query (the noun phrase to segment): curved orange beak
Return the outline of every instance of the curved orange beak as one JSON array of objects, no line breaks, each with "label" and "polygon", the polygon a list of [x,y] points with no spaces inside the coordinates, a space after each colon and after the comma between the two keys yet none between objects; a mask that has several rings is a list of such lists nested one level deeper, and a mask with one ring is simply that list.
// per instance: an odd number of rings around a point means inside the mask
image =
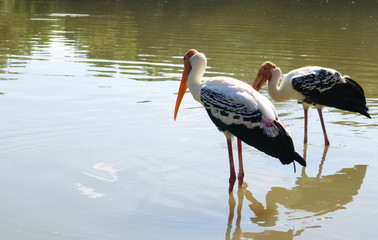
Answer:
[{"label": "curved orange beak", "polygon": [[182,76],[179,90],[176,102],[174,114],[174,119],[175,121],[177,116],[178,110],[179,108],[184,95],[187,89],[188,75],[189,77],[190,70],[188,66],[186,65],[185,64],[183,74]]},{"label": "curved orange beak", "polygon": [[261,88],[265,83],[268,79],[269,78],[264,78],[263,75],[262,76],[259,72],[255,79],[253,83],[252,82],[252,87],[257,91],[259,91]]},{"label": "curved orange beak", "polygon": [[276,66],[276,65],[271,62],[267,61],[262,64],[254,81],[252,84],[252,87],[257,91],[259,91],[266,81],[270,80],[272,76],[272,74],[271,70],[277,67]]}]

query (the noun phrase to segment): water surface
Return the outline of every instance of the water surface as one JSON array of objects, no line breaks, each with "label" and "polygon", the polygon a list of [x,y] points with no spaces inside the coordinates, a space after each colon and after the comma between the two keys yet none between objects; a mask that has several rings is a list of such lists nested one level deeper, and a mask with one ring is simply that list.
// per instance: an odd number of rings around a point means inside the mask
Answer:
[{"label": "water surface", "polygon": [[[377,136],[378,132],[378,56],[378,1],[216,1],[90,1],[21,1],[1,0],[0,5],[0,188],[2,192],[0,226],[1,237],[7,239],[344,239],[375,239],[378,212],[374,206],[378,198]],[[372,119],[352,113],[329,108],[323,110],[331,146],[324,155],[323,137],[316,111],[309,111],[309,145],[307,149],[307,168],[293,172],[292,166],[283,166],[274,159],[244,144],[245,184],[228,196],[228,158],[225,138],[213,125],[204,110],[188,93],[184,98],[177,120],[173,122],[173,111],[183,66],[182,57],[189,48],[195,48],[206,54],[209,63],[204,77],[229,76],[251,83],[261,63],[271,60],[285,72],[307,65],[320,65],[334,68],[358,81],[365,90]],[[297,151],[303,154],[303,109],[294,101],[280,103],[274,102],[280,117],[290,128]],[[268,96],[265,86],[260,92]]]}]

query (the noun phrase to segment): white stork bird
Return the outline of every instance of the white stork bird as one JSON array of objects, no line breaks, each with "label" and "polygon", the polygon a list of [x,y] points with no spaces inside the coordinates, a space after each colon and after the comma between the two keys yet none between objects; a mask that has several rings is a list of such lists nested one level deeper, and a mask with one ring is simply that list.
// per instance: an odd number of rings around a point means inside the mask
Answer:
[{"label": "white stork bird", "polygon": [[[303,104],[304,114],[304,145],[307,146],[307,137],[308,109],[313,104],[317,110],[319,115],[324,136],[325,146],[330,146],[322,114],[322,108],[325,106],[334,107],[340,109],[359,113],[369,118],[371,118],[368,112],[368,108],[366,105],[366,101],[363,90],[360,85],[349,77],[344,75],[333,69],[314,66],[310,66],[297,69],[290,71],[287,75],[282,75],[280,68],[268,61],[262,64],[252,85],[257,91],[268,81],[268,92],[272,99],[276,101],[285,101],[290,99],[294,99]],[[282,83],[278,86],[280,78]]]},{"label": "white stork bird", "polygon": [[271,102],[265,97],[257,92],[248,84],[238,80],[228,77],[214,77],[202,82],[202,78],[206,69],[207,61],[205,55],[192,48],[184,55],[184,69],[178,94],[175,107],[174,118],[176,120],[179,107],[185,93],[188,88],[196,101],[200,102],[205,108],[213,123],[226,135],[230,165],[229,192],[232,192],[233,187],[236,180],[231,141],[233,136],[238,137],[239,171],[239,186],[243,181],[244,173],[243,166],[241,141],[246,143],[271,156],[278,158],[282,164],[290,164],[295,160],[303,166],[307,164],[299,154],[295,152],[293,142],[289,135],[285,125],[278,119],[276,111]]}]

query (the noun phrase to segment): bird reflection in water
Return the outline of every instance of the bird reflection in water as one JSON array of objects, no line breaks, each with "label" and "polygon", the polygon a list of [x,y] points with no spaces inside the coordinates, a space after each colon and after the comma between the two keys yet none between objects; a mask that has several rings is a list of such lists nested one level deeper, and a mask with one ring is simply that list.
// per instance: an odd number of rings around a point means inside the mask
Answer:
[{"label": "bird reflection in water", "polygon": [[[323,163],[325,159],[329,148],[329,145],[325,145],[324,148],[322,157],[322,161]],[[303,159],[306,160],[307,156],[307,144],[304,144],[303,153]]]},{"label": "bird reflection in water", "polygon": [[[344,168],[332,175],[321,176],[322,162],[316,177],[308,177],[303,169],[301,177],[297,178],[296,184],[293,188],[289,189],[281,187],[272,187],[265,197],[266,202],[265,206],[254,197],[251,191],[247,189],[247,184],[245,183],[238,189],[237,196],[238,200],[237,204],[232,192],[229,196],[229,215],[226,233],[226,239],[291,239],[302,234],[302,232],[309,228],[321,228],[320,224],[314,225],[310,225],[325,219],[333,219],[326,214],[342,209],[346,209],[345,205],[353,201],[353,196],[357,195],[366,173],[367,165],[357,165],[352,168]],[[260,232],[244,232],[241,227],[241,215],[244,199],[249,203],[248,207],[251,209],[255,216],[250,218],[251,222],[261,227],[272,227],[276,226],[278,221],[283,219],[283,215],[279,213],[279,204],[288,210],[285,213],[287,221],[292,221],[292,223],[279,224],[280,226],[295,225],[298,230],[293,227],[285,231],[278,231],[270,229]],[[237,205],[236,215],[235,228],[231,236],[234,213]]]}]

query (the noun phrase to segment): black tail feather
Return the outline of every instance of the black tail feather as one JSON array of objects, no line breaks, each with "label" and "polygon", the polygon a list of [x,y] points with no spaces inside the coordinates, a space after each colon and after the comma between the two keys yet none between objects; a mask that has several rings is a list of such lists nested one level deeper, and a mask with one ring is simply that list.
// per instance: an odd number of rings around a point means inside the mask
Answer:
[{"label": "black tail feather", "polygon": [[293,160],[297,162],[303,166],[307,166],[305,161],[295,150],[294,145],[292,139],[288,134],[285,129],[279,122],[275,121],[273,123],[279,130],[281,137],[279,146],[280,146],[281,150],[292,154],[288,156],[287,155],[283,155],[286,156],[281,160],[281,157],[280,159],[282,163],[285,164],[289,164],[294,161]]},{"label": "black tail feather", "polygon": [[346,83],[343,83],[335,85],[331,88],[323,92],[318,92],[312,96],[313,100],[317,103],[323,105],[337,108],[343,110],[355,112],[359,113],[369,118],[372,118],[368,112],[368,108],[366,104],[366,100],[365,98],[364,91],[360,85],[349,77],[345,76]]},{"label": "black tail feather", "polygon": [[293,157],[294,160],[300,164],[305,167],[306,165],[306,161],[296,152],[294,152]]},{"label": "black tail feather", "polygon": [[[355,81],[348,76],[346,76],[344,77],[348,85],[353,87],[355,91],[355,93],[360,102],[360,111],[356,111],[363,115],[369,118],[371,118],[370,114],[368,112],[368,108],[366,104],[366,100],[363,88]],[[364,106],[361,106],[362,105]]]},{"label": "black tail feather", "polygon": [[286,165],[296,161],[303,166],[307,165],[304,160],[299,154],[295,152],[293,141],[284,128],[278,121],[273,121],[273,123],[279,132],[279,134],[275,137],[271,137],[266,134],[263,129],[259,127],[249,128],[242,124],[233,124],[227,125],[217,118],[216,118],[211,114],[210,110],[206,109],[210,118],[220,131],[228,131],[248,145],[252,146],[261,151],[271,156],[279,159],[282,164]]}]

